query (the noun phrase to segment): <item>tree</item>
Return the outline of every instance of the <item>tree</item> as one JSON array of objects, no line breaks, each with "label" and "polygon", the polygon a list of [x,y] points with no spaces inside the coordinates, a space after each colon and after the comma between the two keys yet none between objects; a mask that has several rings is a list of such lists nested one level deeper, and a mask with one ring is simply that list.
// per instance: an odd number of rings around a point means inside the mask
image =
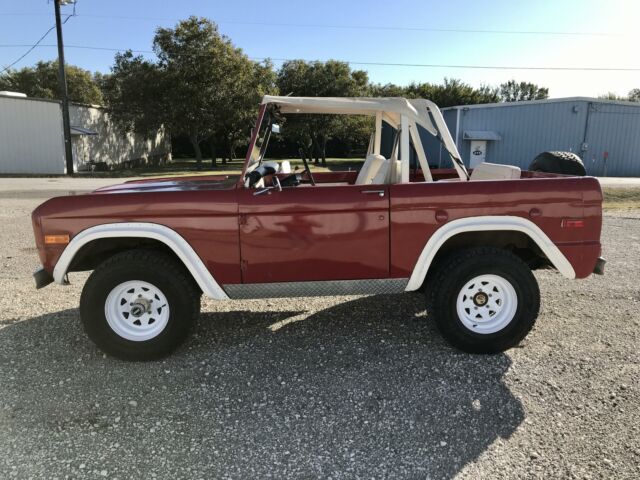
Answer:
[{"label": "tree", "polygon": [[458,79],[453,79],[445,78],[443,84],[421,83],[412,83],[405,87],[398,86],[393,84],[379,85],[372,86],[370,91],[373,96],[385,96],[415,98],[424,98],[432,101],[442,108],[453,106],[486,103],[492,103],[499,102],[500,98],[497,88],[483,85],[479,88],[475,88],[465,83]]},{"label": "tree", "polygon": [[[362,96],[368,91],[368,74],[363,71],[352,71],[348,63],[332,60],[325,62],[308,62],[301,60],[292,60],[284,63],[278,73],[277,80],[277,85],[281,94],[299,96],[340,97]],[[315,157],[317,163],[321,161],[326,166],[326,149],[327,141],[334,135],[345,128],[345,122],[352,121],[345,117],[330,115],[296,115],[288,120],[285,130],[285,136],[296,143],[308,158]]]},{"label": "tree", "polygon": [[[27,67],[17,70],[11,70],[0,76],[0,90],[6,90],[24,93],[28,96],[49,99],[60,99],[58,73],[59,68],[57,61],[40,62],[32,67]],[[90,72],[66,63],[65,68],[68,94],[70,101],[88,104],[103,104],[103,98],[99,86]]]},{"label": "tree", "polygon": [[617,95],[615,92],[608,92],[606,93],[598,96],[599,99],[611,100],[616,101],[625,101],[629,99],[626,97]]},{"label": "tree", "polygon": [[640,102],[640,88],[635,88],[630,91],[628,95],[628,100],[634,102]]},{"label": "tree", "polygon": [[545,87],[541,87],[533,83],[525,82],[517,82],[514,80],[510,80],[500,85],[500,92],[501,100],[505,102],[512,102],[532,100],[539,100],[548,98],[549,90]]},{"label": "tree", "polygon": [[124,131],[145,134],[150,134],[160,128],[167,119],[163,99],[165,90],[169,87],[164,76],[156,64],[139,56],[135,56],[128,51],[123,53],[116,53],[114,64],[111,69],[111,75],[101,78],[101,86],[105,100],[114,123]]},{"label": "tree", "polygon": [[270,64],[259,65],[252,61],[226,37],[219,33],[216,24],[204,18],[191,17],[180,22],[173,28],[157,28],[152,47],[158,59],[153,62],[127,52],[116,56],[111,76],[105,80],[105,96],[116,120],[124,129],[148,132],[163,124],[173,135],[186,135],[192,144],[199,169],[202,163],[202,142],[218,136],[223,138],[222,144],[231,157],[239,138],[246,134],[261,93],[273,89],[273,76]]},{"label": "tree", "polygon": [[247,132],[255,120],[256,108],[264,94],[276,94],[275,75],[271,62],[257,63],[247,61],[237,63],[235,71],[229,73],[235,80],[235,86],[229,89],[226,98],[221,101],[217,109],[217,114],[209,141],[212,154],[212,161],[215,166],[217,147],[222,147],[226,154],[223,158],[223,163],[234,158],[236,147],[247,138]]}]

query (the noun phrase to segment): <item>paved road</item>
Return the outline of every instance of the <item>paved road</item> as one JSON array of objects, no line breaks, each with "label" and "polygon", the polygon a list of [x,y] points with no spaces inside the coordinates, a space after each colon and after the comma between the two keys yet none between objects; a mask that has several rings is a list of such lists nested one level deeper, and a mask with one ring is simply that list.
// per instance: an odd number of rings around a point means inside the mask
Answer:
[{"label": "paved road", "polygon": [[457,352],[444,343],[425,314],[421,295],[205,302],[199,327],[184,347],[163,362],[127,363],[104,357],[83,335],[76,306],[86,274],[72,274],[70,287],[51,286],[35,292],[30,274],[37,262],[28,215],[54,185],[65,189],[80,182],[63,179],[58,183],[41,179],[41,190],[22,191],[0,198],[0,387],[0,479],[107,478],[320,478],[501,479],[530,478],[631,479],[640,477],[640,294],[636,277],[640,267],[640,212],[626,212],[604,219],[604,254],[608,259],[607,276],[569,282],[553,272],[537,272],[543,296],[543,310],[535,328],[520,347],[496,356],[475,356]]},{"label": "paved road", "polygon": [[59,177],[0,177],[0,199],[5,198],[44,198],[72,193],[79,193],[91,191],[104,186],[111,185],[134,179],[136,177],[128,178],[81,178]]}]

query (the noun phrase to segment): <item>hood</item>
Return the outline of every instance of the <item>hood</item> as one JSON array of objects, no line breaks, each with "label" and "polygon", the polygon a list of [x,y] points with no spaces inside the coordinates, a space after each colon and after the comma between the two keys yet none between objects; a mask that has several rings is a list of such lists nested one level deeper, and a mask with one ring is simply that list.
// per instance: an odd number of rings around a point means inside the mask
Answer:
[{"label": "hood", "polygon": [[100,188],[92,193],[134,193],[153,192],[186,191],[215,190],[233,189],[239,177],[238,175],[208,175],[206,176],[191,176],[159,178],[129,181],[124,183]]}]

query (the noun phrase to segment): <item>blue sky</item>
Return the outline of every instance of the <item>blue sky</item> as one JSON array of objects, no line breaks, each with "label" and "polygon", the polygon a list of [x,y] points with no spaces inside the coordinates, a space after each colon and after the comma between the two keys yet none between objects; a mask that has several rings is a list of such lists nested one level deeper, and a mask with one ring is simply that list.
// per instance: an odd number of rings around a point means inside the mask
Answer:
[{"label": "blue sky", "polygon": [[[174,25],[176,21],[192,15],[205,16],[219,23],[221,32],[227,35],[251,57],[325,59],[331,58],[359,62],[459,65],[640,68],[638,20],[640,16],[640,0],[540,0],[524,2],[513,0],[460,1],[378,0],[327,0],[312,2],[286,0],[254,1],[181,0],[177,1],[127,0],[77,0],[77,17],[71,18],[64,27],[65,44],[69,45],[123,49],[150,50],[155,27]],[[632,88],[640,88],[640,72],[502,70],[359,65],[353,64],[354,68],[366,69],[374,82],[406,84],[412,81],[441,82],[444,77],[459,78],[475,86],[482,84],[496,85],[511,78],[535,82],[550,87],[551,97],[583,95],[594,96],[610,91],[624,95]],[[53,3],[48,0],[22,0],[18,2],[3,1],[0,7],[0,65],[5,66],[25,52],[28,47],[15,45],[32,45],[53,23]],[[66,60],[87,70],[109,72],[114,52],[69,47],[66,51]],[[55,58],[55,48],[45,46],[36,49],[15,67]],[[486,33],[425,31],[418,28],[477,30],[570,32],[579,34]],[[42,43],[49,45],[56,44],[54,31]],[[63,13],[72,13],[73,6],[64,6]]]}]

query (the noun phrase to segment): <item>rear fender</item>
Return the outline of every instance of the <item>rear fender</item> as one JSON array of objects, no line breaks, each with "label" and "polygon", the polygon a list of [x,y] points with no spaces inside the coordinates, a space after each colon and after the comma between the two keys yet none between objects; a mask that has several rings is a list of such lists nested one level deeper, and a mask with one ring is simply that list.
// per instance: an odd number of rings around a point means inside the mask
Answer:
[{"label": "rear fender", "polygon": [[487,231],[517,231],[526,234],[540,249],[547,257],[553,266],[566,278],[575,279],[576,275],[572,265],[559,249],[539,227],[529,220],[514,216],[478,216],[458,219],[445,224],[436,231],[427,242],[417,261],[405,290],[412,291],[420,289],[424,281],[435,256],[448,239],[461,233]]}]

